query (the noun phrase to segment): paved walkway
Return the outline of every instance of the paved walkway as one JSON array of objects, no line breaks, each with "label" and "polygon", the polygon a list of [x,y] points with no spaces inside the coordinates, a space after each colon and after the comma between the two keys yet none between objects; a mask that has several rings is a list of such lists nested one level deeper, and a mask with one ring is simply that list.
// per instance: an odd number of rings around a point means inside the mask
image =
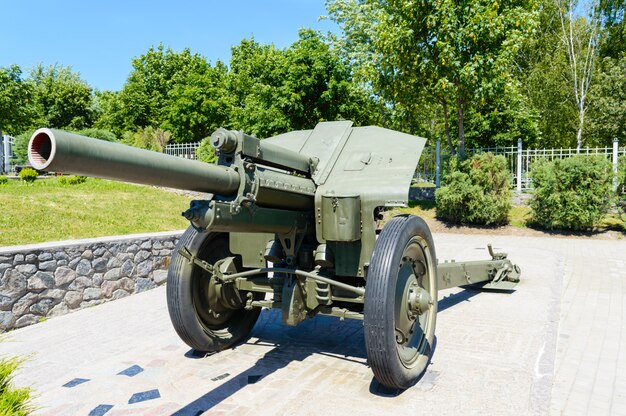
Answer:
[{"label": "paved walkway", "polygon": [[487,258],[486,243],[491,241],[497,251],[509,251],[511,259],[522,267],[522,280],[517,291],[511,294],[455,289],[440,293],[436,348],[431,365],[419,383],[401,394],[384,390],[373,380],[365,358],[362,322],[319,317],[292,328],[281,325],[278,311],[264,311],[248,342],[233,349],[207,357],[195,357],[176,335],[167,315],[164,287],[10,332],[11,342],[0,343],[0,354],[32,355],[15,382],[33,386],[39,394],[36,400],[41,415],[116,415],[337,414],[374,415],[401,412],[405,414],[483,414],[626,415],[626,347],[626,331],[621,331],[626,313],[626,241],[436,234],[437,256],[441,259],[475,260]]}]

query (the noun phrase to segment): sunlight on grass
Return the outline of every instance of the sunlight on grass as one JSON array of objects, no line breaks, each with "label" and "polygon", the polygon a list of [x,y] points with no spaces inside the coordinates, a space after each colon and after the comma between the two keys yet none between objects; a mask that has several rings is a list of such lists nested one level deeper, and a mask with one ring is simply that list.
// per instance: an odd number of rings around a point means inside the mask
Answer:
[{"label": "sunlight on grass", "polygon": [[176,230],[186,228],[189,223],[179,214],[188,208],[190,198],[152,187],[127,184],[97,179],[88,179],[84,184],[70,185],[60,185],[57,178],[39,179],[30,185],[17,181],[11,181],[4,185],[0,185],[0,246],[36,243],[40,242],[94,237],[111,235]]}]

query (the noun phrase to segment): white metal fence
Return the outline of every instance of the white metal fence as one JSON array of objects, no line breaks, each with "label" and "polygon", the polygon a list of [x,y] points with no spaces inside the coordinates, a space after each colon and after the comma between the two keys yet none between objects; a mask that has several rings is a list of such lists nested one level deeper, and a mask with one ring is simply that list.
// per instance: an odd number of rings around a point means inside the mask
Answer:
[{"label": "white metal fence", "polygon": [[7,174],[14,171],[14,168],[17,162],[13,153],[13,148],[15,141],[14,137],[6,135],[2,135],[0,138],[0,173]]},{"label": "white metal fence", "polygon": [[196,143],[185,143],[169,144],[165,146],[164,153],[167,154],[188,159],[196,159],[196,152],[201,142]]},{"label": "white metal fence", "polygon": [[[626,147],[620,148],[616,138],[612,147],[582,148],[579,153],[575,148],[545,149],[524,149],[520,139],[517,146],[502,146],[466,149],[466,154],[470,155],[489,152],[504,156],[507,160],[507,164],[511,173],[511,184],[519,193],[532,189],[532,181],[530,177],[530,172],[533,164],[542,159],[553,160],[567,158],[577,155],[597,155],[607,157],[613,164],[616,170],[619,157],[626,157]],[[430,182],[439,186],[441,177],[447,169],[451,158],[451,154],[448,148],[442,149],[441,142],[436,142],[435,146],[427,146],[423,152],[415,176],[415,180]],[[196,159],[196,153],[199,143],[187,143],[183,144],[171,144],[166,146],[164,153],[190,159]]]},{"label": "white metal fence", "polygon": [[[466,154],[470,156],[474,154],[490,152],[504,156],[507,160],[507,164],[511,173],[511,184],[519,193],[532,189],[532,181],[530,177],[530,173],[533,164],[540,160],[551,160],[568,158],[576,155],[593,156],[602,156],[608,158],[613,164],[616,174],[619,157],[626,157],[626,148],[619,148],[619,140],[615,139],[612,147],[581,148],[579,152],[574,148],[546,149],[524,149],[520,139],[517,146],[510,146],[466,149]],[[441,149],[441,143],[437,142],[435,146],[425,147],[416,172],[416,180],[430,182],[439,186],[441,176],[447,169],[451,156],[449,149]]]}]

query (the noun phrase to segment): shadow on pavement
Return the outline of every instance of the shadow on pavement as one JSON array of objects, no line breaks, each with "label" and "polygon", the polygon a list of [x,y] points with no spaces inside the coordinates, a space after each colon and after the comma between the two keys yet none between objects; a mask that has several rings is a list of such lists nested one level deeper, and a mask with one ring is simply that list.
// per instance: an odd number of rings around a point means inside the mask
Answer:
[{"label": "shadow on pavement", "polygon": [[[305,321],[295,327],[284,326],[281,322],[281,312],[277,310],[263,310],[259,319],[252,331],[251,337],[259,339],[254,342],[246,342],[251,345],[267,345],[275,347],[258,359],[254,366],[236,375],[177,411],[173,415],[180,416],[198,415],[212,408],[250,384],[254,384],[263,378],[285,367],[294,361],[303,361],[314,354],[331,356],[339,360],[345,360],[366,366],[366,355],[362,322],[348,319],[343,321],[333,317],[319,316]],[[191,351],[184,355],[191,359],[203,358]]]}]

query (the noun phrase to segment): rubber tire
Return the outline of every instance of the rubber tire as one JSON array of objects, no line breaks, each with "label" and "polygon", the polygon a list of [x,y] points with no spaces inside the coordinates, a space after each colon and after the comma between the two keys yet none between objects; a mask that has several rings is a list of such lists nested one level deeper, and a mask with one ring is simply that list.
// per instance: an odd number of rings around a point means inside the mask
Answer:
[{"label": "rubber tire", "polygon": [[[367,276],[364,310],[364,326],[365,344],[369,363],[376,378],[382,385],[394,389],[407,389],[415,383],[428,365],[432,351],[437,310],[437,283],[436,256],[432,235],[426,223],[421,218],[410,215],[401,215],[395,217],[385,225],[376,242]],[[431,331],[425,334],[427,344],[412,367],[408,368],[399,358],[397,348],[395,326],[395,296],[399,270],[405,247],[414,236],[419,236],[426,241],[432,262],[427,273],[431,287],[429,291],[434,302],[427,313],[431,313],[429,320]]]},{"label": "rubber tire", "polygon": [[[194,279],[207,279],[206,272],[199,267],[190,263],[178,253],[179,248],[187,247],[191,253],[204,260],[213,263],[220,258],[232,256],[228,248],[228,233],[199,233],[190,226],[181,237],[172,256],[167,279],[167,302],[170,319],[179,337],[188,345],[195,350],[201,352],[216,352],[229,348],[247,338],[258,318],[260,313],[260,308],[236,310],[227,322],[219,328],[209,328],[203,321],[201,316],[198,312],[194,300]],[[238,262],[237,271],[242,271],[240,260]]]}]

